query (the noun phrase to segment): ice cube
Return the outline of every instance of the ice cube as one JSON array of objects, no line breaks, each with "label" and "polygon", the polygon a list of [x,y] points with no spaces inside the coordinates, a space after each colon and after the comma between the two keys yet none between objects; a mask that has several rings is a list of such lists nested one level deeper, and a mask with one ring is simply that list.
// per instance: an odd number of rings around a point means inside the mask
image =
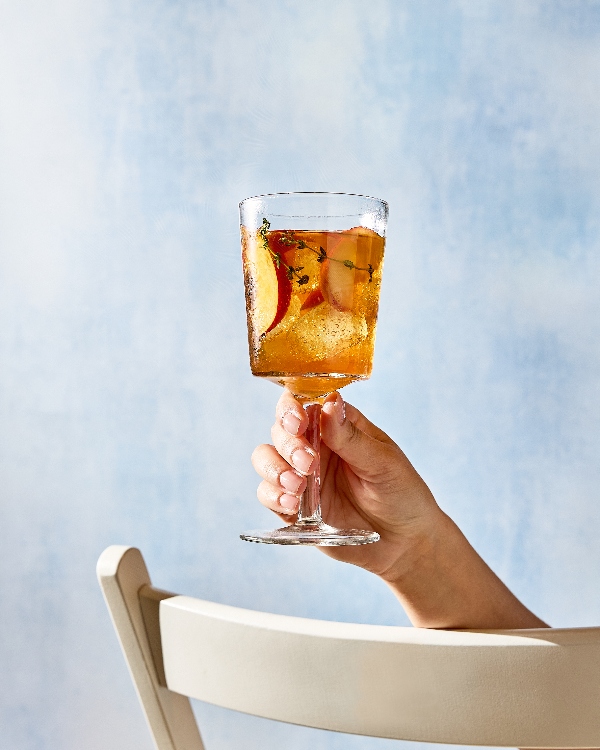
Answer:
[{"label": "ice cube", "polygon": [[348,311],[339,311],[327,303],[323,303],[303,314],[299,318],[288,332],[287,336],[289,345],[297,350],[297,356],[301,358],[319,359],[326,359],[339,353],[359,343],[366,338],[368,331],[365,318]]}]

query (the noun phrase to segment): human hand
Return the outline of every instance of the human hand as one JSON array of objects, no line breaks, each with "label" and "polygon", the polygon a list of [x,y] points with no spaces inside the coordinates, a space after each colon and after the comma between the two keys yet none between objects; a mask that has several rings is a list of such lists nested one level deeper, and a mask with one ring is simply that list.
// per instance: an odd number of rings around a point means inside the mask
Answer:
[{"label": "human hand", "polygon": [[[337,392],[327,398],[322,408],[321,429],[322,439],[320,460],[322,516],[327,523],[338,528],[363,528],[377,531],[382,539],[376,544],[319,548],[332,557],[358,565],[388,580],[396,578],[400,568],[412,565],[411,554],[420,554],[423,538],[430,536],[443,515],[428,488],[399,447],[386,434],[367,419],[353,406],[345,403]],[[260,445],[254,452],[252,459],[254,467],[263,480],[258,489],[259,500],[287,522],[295,521],[300,495],[306,487],[306,476],[318,469],[315,452],[303,436],[308,424],[306,412],[289,391],[285,390],[276,407],[276,421],[271,430],[274,445]]]},{"label": "human hand", "polygon": [[415,626],[440,628],[534,628],[547,626],[517,599],[479,556],[453,521],[440,509],[428,487],[394,441],[336,393],[326,398],[322,411],[320,465],[313,449],[303,436],[308,424],[307,413],[286,389],[276,406],[276,420],[271,432],[274,445],[259,445],[252,455],[252,464],[262,479],[257,492],[260,502],[289,523],[295,521],[300,495],[306,487],[306,477],[320,468],[322,515],[327,524],[340,528],[358,528],[374,530],[380,534],[380,542],[359,546],[320,547],[331,557],[360,566],[382,578],[397,596]]}]

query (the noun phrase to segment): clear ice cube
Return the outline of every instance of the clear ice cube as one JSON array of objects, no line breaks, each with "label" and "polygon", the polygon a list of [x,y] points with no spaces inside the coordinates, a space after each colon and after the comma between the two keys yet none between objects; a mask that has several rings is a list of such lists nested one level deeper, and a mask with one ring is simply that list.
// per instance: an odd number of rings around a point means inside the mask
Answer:
[{"label": "clear ice cube", "polygon": [[299,317],[287,333],[288,344],[296,349],[297,355],[302,358],[319,359],[327,359],[359,343],[367,337],[368,331],[365,318],[348,311],[339,311],[326,303],[322,303]]}]

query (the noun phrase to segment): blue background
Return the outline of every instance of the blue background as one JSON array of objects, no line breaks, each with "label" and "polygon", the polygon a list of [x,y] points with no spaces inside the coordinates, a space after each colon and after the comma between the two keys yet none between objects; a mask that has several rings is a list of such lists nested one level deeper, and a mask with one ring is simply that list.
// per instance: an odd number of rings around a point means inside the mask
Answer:
[{"label": "blue background", "polygon": [[[253,446],[268,439],[278,389],[249,376],[236,203],[250,194],[294,190],[359,191],[389,200],[390,224],[373,380],[347,389],[346,397],[395,438],[481,554],[526,604],[555,626],[599,625],[600,345],[600,3],[592,0],[422,0],[253,0],[119,0],[23,0],[0,7],[0,664],[0,747],[7,750],[148,750],[152,746],[95,580],[95,560],[107,544],[139,545],[157,586],[237,605],[303,616],[387,624],[408,622],[384,584],[362,571],[333,562],[315,550],[278,549],[241,543],[239,531],[275,522],[255,501],[256,478],[248,462]],[[271,723],[197,704],[206,750],[413,748],[414,744],[349,737]]]}]

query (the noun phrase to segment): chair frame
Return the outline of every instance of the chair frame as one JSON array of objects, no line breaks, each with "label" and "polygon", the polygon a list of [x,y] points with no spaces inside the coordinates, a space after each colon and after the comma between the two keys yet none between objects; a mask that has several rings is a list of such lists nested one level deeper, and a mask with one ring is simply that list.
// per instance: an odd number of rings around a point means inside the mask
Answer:
[{"label": "chair frame", "polygon": [[160,602],[175,595],[153,587],[142,555],[136,548],[114,545],[105,550],[97,563],[97,575],[133,681],[155,743],[158,750],[205,750],[188,697],[167,689],[162,660],[159,615]]},{"label": "chair frame", "polygon": [[153,587],[140,551],[131,547],[111,546],[100,557],[96,571],[157,750],[205,750],[188,697],[284,722],[361,735],[430,742],[532,748],[600,748],[600,628],[552,629],[502,631],[451,631],[327,622],[250,611],[169,593]]}]

